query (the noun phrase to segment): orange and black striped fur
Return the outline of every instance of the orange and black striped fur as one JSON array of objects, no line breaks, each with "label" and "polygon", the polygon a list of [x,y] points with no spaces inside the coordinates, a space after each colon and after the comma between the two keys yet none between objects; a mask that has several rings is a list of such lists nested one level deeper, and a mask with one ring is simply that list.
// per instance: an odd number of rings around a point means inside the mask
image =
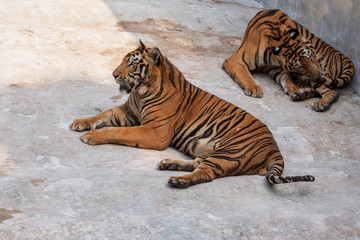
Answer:
[{"label": "orange and black striped fur", "polygon": [[[86,119],[75,119],[69,128],[76,131],[93,129],[81,136],[81,141],[91,145],[111,143],[150,149],[163,150],[171,146],[195,158],[192,160],[164,159],[157,164],[160,170],[170,170],[191,171],[187,175],[176,177],[171,177],[168,182],[170,186],[184,188],[199,183],[208,182],[216,178],[233,175],[252,174],[266,175],[268,182],[272,184],[302,181],[315,181],[313,176],[281,177],[284,166],[284,162],[276,142],[266,125],[247,112],[193,85],[186,80],[183,75],[169,60],[161,54],[158,48],[147,48],[140,42],[140,47],[126,55],[121,64],[112,73],[121,90],[130,93],[127,103]],[[105,126],[111,126],[115,127],[102,130],[96,129]]]},{"label": "orange and black striped fur", "polygon": [[304,100],[311,97],[319,96],[322,98],[313,104],[313,109],[317,111],[324,111],[328,109],[332,103],[336,101],[338,97],[338,93],[332,89],[348,84],[353,74],[354,68],[351,60],[317,37],[302,26],[288,17],[285,13],[276,9],[272,9],[259,12],[250,22],[244,35],[243,41],[239,49],[231,56],[225,60],[222,67],[230,76],[244,88],[245,94],[255,97],[262,97],[263,93],[261,87],[256,84],[250,72],[256,71],[267,72],[276,82],[282,86],[285,92],[295,101]]}]

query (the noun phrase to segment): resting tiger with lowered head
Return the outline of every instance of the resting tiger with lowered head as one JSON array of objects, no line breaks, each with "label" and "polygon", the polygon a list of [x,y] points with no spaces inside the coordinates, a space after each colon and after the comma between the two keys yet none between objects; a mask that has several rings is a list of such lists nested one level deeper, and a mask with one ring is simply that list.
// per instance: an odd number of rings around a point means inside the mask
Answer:
[{"label": "resting tiger with lowered head", "polygon": [[[171,146],[195,158],[192,160],[181,160],[170,158],[161,160],[158,164],[158,168],[162,170],[176,170],[192,172],[183,176],[170,177],[168,183],[173,187],[185,188],[195,184],[211,181],[216,178],[235,175],[250,174],[266,175],[266,179],[271,184],[305,181],[314,181],[314,177],[308,176],[282,177],[284,162],[276,142],[266,125],[247,112],[226,101],[219,98],[189,83],[182,74],[167,58],[163,56],[158,48],[146,48],[141,41],[139,47],[125,56],[122,62],[113,73],[115,80],[119,85],[121,92],[130,93],[128,100],[124,104],[86,119],[75,119],[69,128],[76,131],[91,130],[80,137],[83,142],[92,145],[111,143],[148,149],[163,150]],[[104,126],[113,126],[114,128],[99,130]]]},{"label": "resting tiger with lowered head", "polygon": [[238,50],[223,62],[222,68],[245,90],[245,94],[254,97],[262,97],[263,93],[262,88],[256,84],[250,72],[260,71],[268,73],[284,90],[294,102],[317,96],[321,96],[321,99],[313,103],[312,108],[316,111],[325,111],[337,100],[339,95],[334,89],[348,84],[353,74],[354,70],[353,63],[345,56],[317,37],[302,26],[288,17],[285,13],[276,9],[262,10],[250,21],[244,35],[242,43]]}]

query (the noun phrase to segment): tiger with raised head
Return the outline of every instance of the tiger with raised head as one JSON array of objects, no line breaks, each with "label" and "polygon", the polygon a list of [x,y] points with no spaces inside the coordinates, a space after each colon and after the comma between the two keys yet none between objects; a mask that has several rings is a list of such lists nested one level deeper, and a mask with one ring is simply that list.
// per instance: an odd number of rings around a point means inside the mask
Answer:
[{"label": "tiger with raised head", "polygon": [[349,83],[354,71],[353,64],[349,58],[345,56],[317,37],[302,26],[288,17],[284,12],[276,9],[261,10],[249,23],[243,38],[242,44],[236,52],[224,61],[222,67],[244,90],[246,95],[257,97],[262,97],[263,93],[261,87],[256,84],[251,74],[254,71],[266,72],[284,89],[285,93],[289,95],[292,100],[297,101],[304,100],[311,97],[320,96],[321,99],[313,103],[312,108],[316,111],[326,111],[338,98],[338,94],[333,88],[341,87]]},{"label": "tiger with raised head", "polygon": [[[113,75],[119,86],[119,90],[130,94],[126,103],[92,117],[84,119],[75,119],[69,128],[76,131],[91,130],[80,137],[83,142],[92,145],[112,143],[148,149],[163,150],[170,146],[174,147],[184,153],[194,157],[194,160],[164,159],[158,163],[158,168],[162,170],[170,170],[191,171],[187,175],[170,177],[168,183],[173,187],[185,188],[198,183],[208,182],[216,178],[233,175],[252,174],[266,175],[266,179],[271,184],[305,181],[314,181],[314,177],[308,176],[282,177],[284,162],[276,142],[266,125],[247,112],[193,85],[186,80],[181,72],[162,54],[158,48],[146,48],[141,41],[139,47],[125,56],[121,64],[114,70]],[[105,126],[111,126],[115,127],[102,130],[96,129]]]}]

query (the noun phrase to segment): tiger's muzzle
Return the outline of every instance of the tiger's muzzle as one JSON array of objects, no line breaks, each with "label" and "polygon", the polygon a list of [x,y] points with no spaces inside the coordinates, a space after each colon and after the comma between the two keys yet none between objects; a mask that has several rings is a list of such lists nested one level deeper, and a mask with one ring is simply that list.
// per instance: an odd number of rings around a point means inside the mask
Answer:
[{"label": "tiger's muzzle", "polygon": [[115,79],[116,83],[120,84],[119,85],[119,92],[122,93],[126,92],[128,94],[131,92],[134,86],[134,83],[127,81],[129,80],[125,78],[123,79],[119,77],[118,77],[116,78]]},{"label": "tiger's muzzle", "polygon": [[132,90],[134,86],[134,85],[135,84],[126,82],[122,82],[118,84],[120,85],[119,87],[119,91],[121,92],[125,92],[129,94]]}]

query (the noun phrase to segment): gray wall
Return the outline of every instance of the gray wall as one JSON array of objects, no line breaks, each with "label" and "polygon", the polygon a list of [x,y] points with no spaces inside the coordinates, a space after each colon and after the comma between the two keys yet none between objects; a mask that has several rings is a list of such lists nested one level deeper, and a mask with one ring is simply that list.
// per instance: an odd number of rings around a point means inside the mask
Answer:
[{"label": "gray wall", "polygon": [[355,73],[349,86],[359,94],[360,92],[360,6],[360,0],[256,0],[268,8],[277,8],[288,14],[290,18],[294,19],[310,31],[323,40],[350,58],[354,64],[355,68]]}]

